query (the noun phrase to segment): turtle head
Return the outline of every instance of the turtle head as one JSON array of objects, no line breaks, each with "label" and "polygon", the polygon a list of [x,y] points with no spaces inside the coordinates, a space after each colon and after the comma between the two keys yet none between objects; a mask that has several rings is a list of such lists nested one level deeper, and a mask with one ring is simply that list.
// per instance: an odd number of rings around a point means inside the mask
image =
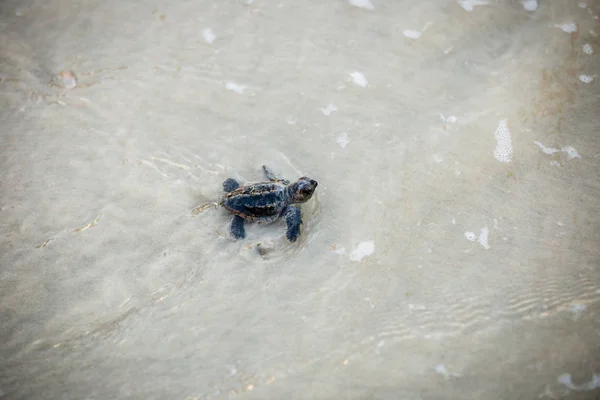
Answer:
[{"label": "turtle head", "polygon": [[316,181],[307,177],[301,177],[295,182],[289,185],[288,188],[291,203],[303,203],[308,201],[312,196],[318,184]]}]

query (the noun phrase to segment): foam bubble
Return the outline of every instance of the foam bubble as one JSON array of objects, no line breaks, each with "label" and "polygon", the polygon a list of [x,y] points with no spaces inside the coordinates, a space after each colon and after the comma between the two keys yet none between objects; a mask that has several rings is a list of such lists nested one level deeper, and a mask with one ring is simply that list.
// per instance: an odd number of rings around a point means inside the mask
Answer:
[{"label": "foam bubble", "polygon": [[573,318],[576,320],[580,317],[582,313],[586,310],[587,306],[584,304],[574,304],[570,309],[570,311],[574,314]]},{"label": "foam bubble", "polygon": [[349,0],[349,4],[356,7],[365,9],[370,10],[374,10],[374,6],[370,0]]},{"label": "foam bubble", "polygon": [[564,23],[566,24],[558,25],[554,25],[562,30],[567,33],[573,33],[577,31],[577,25],[574,23]]},{"label": "foam bubble", "polygon": [[203,30],[203,36],[206,42],[210,44],[212,44],[214,41],[216,37],[216,36],[213,31],[209,28],[207,28]]},{"label": "foam bubble", "polygon": [[405,36],[412,39],[417,39],[421,37],[422,33],[422,32],[414,30],[406,29],[408,30],[403,30],[403,32],[404,36]]},{"label": "foam bubble", "polygon": [[510,130],[508,129],[507,120],[505,119],[500,121],[496,130],[494,134],[497,142],[497,145],[493,153],[494,156],[498,161],[507,163],[512,161],[513,150]]},{"label": "foam bubble", "polygon": [[457,0],[458,3],[465,11],[472,12],[474,7],[476,6],[480,6],[489,4],[489,1],[481,0]]},{"label": "foam bubble", "polygon": [[245,85],[237,84],[233,82],[227,82],[226,84],[226,88],[239,94],[243,94],[246,87]]},{"label": "foam bubble", "polygon": [[546,154],[553,154],[560,151],[558,150],[560,149],[545,147],[542,143],[538,141],[534,141],[535,144]]},{"label": "foam bubble", "polygon": [[593,54],[593,49],[591,45],[587,43],[582,46],[582,48],[584,53],[589,55]]},{"label": "foam bubble", "polygon": [[482,228],[480,234],[478,238],[478,243],[482,245],[486,250],[490,248],[488,241],[489,230],[487,227],[483,227],[485,228]]},{"label": "foam bubble", "polygon": [[337,141],[340,146],[340,147],[345,148],[348,144],[350,140],[349,141],[348,135],[345,131],[344,133],[342,133],[338,136]]},{"label": "foam bubble", "polygon": [[464,235],[468,241],[474,242],[477,240],[478,243],[483,246],[486,250],[490,248],[488,241],[489,231],[488,227],[483,227],[480,232],[480,235],[478,236],[474,233],[469,231],[465,231]]},{"label": "foam bubble", "polygon": [[447,126],[449,126],[455,124],[457,121],[457,117],[455,116],[450,116],[447,118],[442,114],[440,114],[440,117],[443,123]]},{"label": "foam bubble", "polygon": [[365,257],[374,253],[375,247],[374,241],[361,241],[357,246],[350,254],[349,257],[351,261],[359,262]]},{"label": "foam bubble", "polygon": [[581,157],[575,148],[571,146],[566,146],[561,148],[561,151],[566,152],[567,154],[568,159],[577,158],[581,158]]},{"label": "foam bubble", "polygon": [[558,382],[564,385],[568,388],[572,390],[580,391],[587,390],[594,390],[600,388],[600,376],[595,374],[592,375],[592,379],[588,382],[581,385],[575,385],[573,382],[570,374],[566,373],[559,376],[557,379]]},{"label": "foam bubble", "polygon": [[586,74],[582,74],[580,75],[579,76],[579,80],[584,83],[591,83],[595,78],[595,76],[590,75]]},{"label": "foam bubble", "polygon": [[587,7],[587,3],[583,2],[579,2],[578,5],[579,7],[583,9]]},{"label": "foam bubble", "polygon": [[362,87],[366,87],[368,83],[367,79],[365,77],[361,72],[356,71],[349,74],[354,84],[355,84]]},{"label": "foam bubble", "polygon": [[446,367],[442,364],[438,364],[435,368],[436,372],[439,374],[443,375],[445,379],[449,379],[450,378],[450,374]]},{"label": "foam bubble", "polygon": [[538,1],[536,0],[523,0],[522,3],[523,6],[526,11],[534,11],[537,9],[538,5]]},{"label": "foam bubble", "polygon": [[567,157],[568,159],[577,158],[581,158],[581,157],[575,148],[571,146],[564,146],[560,149],[547,147],[542,144],[542,143],[538,141],[534,141],[535,144],[541,149],[543,153],[551,155],[558,152],[562,152],[567,153]]},{"label": "foam bubble", "polygon": [[331,115],[332,113],[338,110],[338,108],[333,104],[329,104],[325,107],[320,109],[323,114],[327,116]]}]

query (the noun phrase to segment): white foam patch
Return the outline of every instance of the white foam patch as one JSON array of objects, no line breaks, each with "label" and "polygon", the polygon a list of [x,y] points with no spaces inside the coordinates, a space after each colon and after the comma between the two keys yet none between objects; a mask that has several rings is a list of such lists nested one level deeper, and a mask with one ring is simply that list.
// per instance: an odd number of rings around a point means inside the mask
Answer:
[{"label": "white foam patch", "polygon": [[556,148],[552,148],[544,146],[541,142],[537,141],[534,141],[535,144],[541,149],[543,153],[547,154],[551,154],[550,155],[560,151],[560,150]]},{"label": "white foam patch", "polygon": [[446,118],[443,114],[440,114],[440,117],[442,121],[447,127],[453,125],[457,122],[457,117],[455,116],[450,116]]},{"label": "white foam patch", "polygon": [[349,74],[351,78],[353,83],[357,85],[362,87],[366,87],[368,83],[367,79],[365,77],[361,72],[356,71]]},{"label": "white foam patch", "polygon": [[535,11],[538,7],[538,1],[536,0],[523,0],[522,2],[523,8],[527,11]]},{"label": "white foam patch", "polygon": [[350,260],[355,262],[359,262],[365,257],[370,255],[374,253],[375,249],[375,245],[374,241],[364,241],[359,243],[355,249],[351,252],[349,256]]},{"label": "white foam patch", "polygon": [[575,385],[572,381],[571,375],[567,373],[559,376],[557,381],[565,386],[571,390],[580,391],[594,390],[600,388],[600,375],[593,374],[591,381],[588,382],[581,385]]},{"label": "white foam patch", "polygon": [[324,115],[329,116],[334,112],[338,110],[338,108],[333,104],[328,104],[326,107],[322,108],[320,108],[321,111]]},{"label": "white foam patch", "polygon": [[540,142],[538,141],[534,141],[535,144],[540,148],[543,153],[551,155],[558,152],[562,152],[567,153],[567,158],[570,159],[577,158],[581,158],[581,157],[578,152],[574,147],[570,146],[563,146],[563,147],[559,149],[555,148],[547,147]]},{"label": "white foam patch", "polygon": [[578,77],[581,82],[586,83],[591,83],[595,78],[595,76],[590,75],[586,74],[582,74]]},{"label": "white foam patch", "polygon": [[446,367],[442,364],[438,364],[435,368],[436,372],[439,374],[443,375],[445,379],[449,379],[451,375],[450,374]]},{"label": "white foam patch", "polygon": [[457,0],[458,3],[465,11],[472,12],[475,6],[481,6],[490,4],[489,1],[481,0]]},{"label": "white foam patch", "polygon": [[438,154],[434,154],[433,157],[436,162],[439,163],[443,162],[443,158],[439,155]]},{"label": "white foam patch", "polygon": [[584,304],[574,304],[570,309],[570,310],[574,315],[574,319],[577,320],[586,309],[588,307]]},{"label": "white foam patch", "polygon": [[344,148],[348,145],[350,140],[349,139],[348,135],[345,131],[344,133],[342,133],[338,136],[337,141],[340,146],[340,147]]},{"label": "white foam patch", "polygon": [[592,46],[589,44],[587,43],[582,46],[582,48],[584,53],[590,55],[594,53]]},{"label": "white foam patch", "polygon": [[370,0],[349,0],[349,4],[356,7],[365,9],[370,10],[374,10],[374,6]]},{"label": "white foam patch", "polygon": [[477,240],[478,243],[483,246],[486,250],[490,248],[488,241],[489,231],[488,227],[485,227],[481,229],[479,236],[477,236],[474,232],[468,231],[465,232],[464,235],[466,239],[472,242],[474,242]]},{"label": "white foam patch", "polygon": [[573,33],[577,31],[577,25],[574,23],[566,23],[559,25],[555,25],[555,27],[557,27],[561,29],[563,31],[567,33]]},{"label": "white foam patch", "polygon": [[207,28],[203,30],[203,36],[204,38],[207,43],[212,44],[216,38],[216,36],[213,31],[209,28]]},{"label": "white foam patch", "polygon": [[243,94],[247,86],[239,84],[232,82],[227,82],[226,84],[226,88],[239,94]]},{"label": "white foam patch", "polygon": [[587,7],[587,3],[583,2],[579,2],[578,5],[579,7],[583,9]]},{"label": "white foam patch", "polygon": [[418,39],[422,36],[422,32],[414,30],[406,29],[408,30],[403,30],[403,32],[404,36],[405,36],[412,39]]},{"label": "white foam patch", "polygon": [[567,154],[568,159],[578,158],[582,158],[581,157],[575,148],[571,146],[566,146],[561,148],[561,151],[566,152]]},{"label": "white foam patch", "polygon": [[487,227],[483,227],[485,228],[482,228],[480,234],[478,238],[478,243],[482,245],[486,250],[491,248],[489,247],[488,240],[489,230]]},{"label": "white foam patch", "polygon": [[497,145],[493,153],[494,157],[501,162],[508,163],[512,161],[513,151],[512,141],[511,136],[510,130],[508,129],[507,120],[505,119],[500,121],[496,130],[494,134],[497,142]]}]

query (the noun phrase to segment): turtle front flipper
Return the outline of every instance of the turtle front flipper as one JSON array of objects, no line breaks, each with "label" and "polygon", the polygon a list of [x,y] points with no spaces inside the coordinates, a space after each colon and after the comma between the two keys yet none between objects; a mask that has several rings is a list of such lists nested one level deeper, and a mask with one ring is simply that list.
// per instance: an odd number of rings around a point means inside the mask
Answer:
[{"label": "turtle front flipper", "polygon": [[301,210],[298,208],[293,206],[289,206],[284,209],[283,214],[285,218],[287,226],[286,236],[288,240],[293,243],[297,240],[300,235],[300,231],[302,223]]},{"label": "turtle front flipper", "polygon": [[246,234],[245,233],[244,222],[243,218],[237,215],[235,215],[232,220],[231,227],[231,232],[234,237],[234,238],[239,239],[245,238]]},{"label": "turtle front flipper", "polygon": [[229,178],[223,182],[223,190],[226,192],[230,192],[240,187],[240,184],[236,180],[232,178]]},{"label": "turtle front flipper", "polygon": [[267,178],[268,179],[272,181],[282,181],[286,186],[290,183],[289,181],[279,177],[268,167],[265,165],[263,165],[262,168]]}]

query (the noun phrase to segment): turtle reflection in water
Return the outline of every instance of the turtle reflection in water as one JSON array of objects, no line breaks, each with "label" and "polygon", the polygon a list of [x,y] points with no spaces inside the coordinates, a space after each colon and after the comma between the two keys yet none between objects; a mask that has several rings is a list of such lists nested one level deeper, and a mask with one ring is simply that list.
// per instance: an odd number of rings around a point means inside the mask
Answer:
[{"label": "turtle reflection in water", "polygon": [[305,203],[311,198],[318,184],[318,182],[305,176],[292,183],[284,179],[278,178],[267,166],[262,167],[269,181],[254,183],[241,186],[236,180],[229,178],[223,184],[224,194],[220,202],[215,204],[223,207],[234,215],[231,225],[231,233],[236,239],[245,238],[245,230],[244,225],[245,221],[266,222],[271,222],[281,217],[285,218],[287,227],[286,236],[290,242],[295,242],[300,235],[302,222],[301,210],[295,204]]}]

